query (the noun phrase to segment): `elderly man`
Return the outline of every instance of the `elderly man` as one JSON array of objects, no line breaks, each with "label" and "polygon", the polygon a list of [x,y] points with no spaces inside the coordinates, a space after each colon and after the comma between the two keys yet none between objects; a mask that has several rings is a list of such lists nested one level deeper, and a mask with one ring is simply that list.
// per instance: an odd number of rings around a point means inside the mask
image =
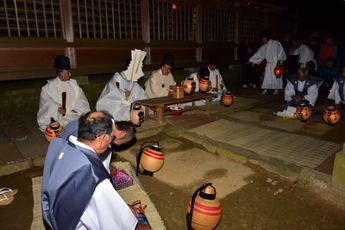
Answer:
[{"label": "elderly man", "polygon": [[175,85],[176,85],[176,83],[172,74],[171,75],[171,70],[174,64],[174,61],[172,56],[170,55],[166,55],[163,60],[163,62],[160,69],[156,71],[153,71],[152,75],[149,78],[145,83],[145,89],[147,94],[149,98],[152,98],[168,96],[170,88],[170,86]]},{"label": "elderly man", "polygon": [[266,94],[268,89],[274,90],[274,94],[278,94],[279,90],[283,88],[283,83],[282,78],[277,78],[274,73],[274,70],[278,63],[282,62],[286,59],[286,55],[284,50],[280,42],[276,40],[271,39],[269,33],[265,32],[262,32],[260,37],[263,44],[259,49],[249,60],[250,63],[259,64],[264,60],[268,61],[265,67],[264,79],[262,86],[262,94]]},{"label": "elderly man", "polygon": [[[39,106],[39,110],[37,114],[37,120],[40,130],[44,131],[49,124],[50,124],[51,118],[59,122],[64,126],[71,121],[78,119],[81,115],[91,110],[87,99],[82,89],[78,86],[77,82],[73,79],[71,79],[70,66],[70,62],[68,57],[62,56],[56,56],[55,61],[55,68],[58,76],[56,78],[48,80],[48,83],[42,88],[40,98]],[[62,94],[64,93],[66,95],[64,103]]]},{"label": "elderly man", "polygon": [[[136,132],[135,128],[131,122],[125,121],[115,121],[114,124],[115,125],[113,131],[114,141],[113,139],[112,144],[116,146],[121,146],[126,144],[130,142],[136,138]],[[67,124],[60,136],[63,139],[68,140],[70,136],[77,136],[79,129],[79,120],[75,120]],[[105,152],[99,155],[99,156],[108,172],[111,172],[109,167],[111,162],[112,151],[109,147]],[[109,113],[104,111],[98,112],[93,112],[89,115],[95,118],[100,117],[106,117],[109,119],[113,120],[113,117]]]},{"label": "elderly man", "polygon": [[79,122],[78,136],[69,136],[68,140],[58,138],[52,141],[49,147],[44,166],[42,192],[42,211],[44,220],[48,228],[53,230],[66,229],[93,229],[97,230],[118,229],[144,229],[142,225],[137,225],[137,220],[128,206],[112,186],[112,179],[99,158],[98,155],[106,151],[109,145],[114,139],[115,127],[110,117],[92,113],[88,113],[80,117]]}]

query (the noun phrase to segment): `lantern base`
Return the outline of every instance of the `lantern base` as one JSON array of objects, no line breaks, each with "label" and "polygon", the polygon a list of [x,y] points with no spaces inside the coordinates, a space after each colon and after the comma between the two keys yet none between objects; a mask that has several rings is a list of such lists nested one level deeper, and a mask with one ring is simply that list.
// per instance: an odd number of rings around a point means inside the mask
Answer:
[{"label": "lantern base", "polygon": [[146,170],[144,169],[145,170],[141,173],[142,175],[153,176],[154,173]]}]

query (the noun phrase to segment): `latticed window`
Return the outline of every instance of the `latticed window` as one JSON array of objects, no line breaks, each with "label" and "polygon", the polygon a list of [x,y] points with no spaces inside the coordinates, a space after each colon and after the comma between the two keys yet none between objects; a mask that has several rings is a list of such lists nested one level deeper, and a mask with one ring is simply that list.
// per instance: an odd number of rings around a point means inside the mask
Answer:
[{"label": "latticed window", "polygon": [[222,10],[218,9],[204,8],[203,10],[202,17],[202,26],[203,24],[202,33],[203,41],[233,41],[234,39],[234,35],[233,31],[234,27],[234,22],[232,18],[232,13],[229,11]]},{"label": "latticed window", "polygon": [[62,36],[61,22],[59,0],[4,0],[0,2],[0,37],[44,37],[61,38]]},{"label": "latticed window", "polygon": [[252,41],[257,41],[258,39],[259,34],[264,28],[265,30],[265,17],[263,13],[253,12],[241,12],[240,16],[239,29],[239,36],[240,40],[243,40],[243,38],[247,37]]},{"label": "latticed window", "polygon": [[141,19],[140,0],[73,0],[72,5],[73,23],[75,38],[90,38],[133,39],[141,39]]},{"label": "latticed window", "polygon": [[151,40],[191,40],[192,18],[192,7],[188,5],[180,4],[176,4],[164,1],[150,0],[149,4],[150,24],[150,32]]}]

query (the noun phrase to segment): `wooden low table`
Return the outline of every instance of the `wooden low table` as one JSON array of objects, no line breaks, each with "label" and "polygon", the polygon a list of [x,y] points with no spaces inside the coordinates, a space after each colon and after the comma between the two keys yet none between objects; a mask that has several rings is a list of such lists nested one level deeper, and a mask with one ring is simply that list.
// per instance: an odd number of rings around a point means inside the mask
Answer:
[{"label": "wooden low table", "polygon": [[[197,109],[199,110],[203,110],[209,112],[209,103],[213,96],[212,94],[202,93],[195,93],[191,95],[185,95],[184,98],[177,99],[169,96],[149,99],[142,100],[136,101],[133,103],[139,104],[145,106],[145,109],[146,117],[155,120],[159,121],[160,124],[164,124],[164,116],[172,114],[176,112],[169,111],[168,106],[169,105],[171,105],[183,103],[192,102],[192,106],[188,109],[184,109],[183,111],[188,111]],[[201,100],[205,100],[205,106],[195,106],[195,102]],[[153,116],[152,113],[151,115],[149,110],[153,110]]]}]

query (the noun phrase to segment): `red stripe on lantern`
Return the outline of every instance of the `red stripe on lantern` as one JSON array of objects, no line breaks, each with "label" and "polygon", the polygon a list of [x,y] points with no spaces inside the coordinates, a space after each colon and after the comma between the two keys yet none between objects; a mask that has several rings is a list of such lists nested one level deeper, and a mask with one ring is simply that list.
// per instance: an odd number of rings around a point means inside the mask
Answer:
[{"label": "red stripe on lantern", "polygon": [[[211,207],[213,206],[206,206],[202,204],[195,201],[194,205],[200,208],[211,211],[217,211],[221,210],[221,206]],[[189,205],[190,207],[190,202]]]},{"label": "red stripe on lantern", "polygon": [[145,155],[152,158],[159,160],[164,160],[164,158],[158,157],[153,156],[145,152],[144,151],[144,155]]},{"label": "red stripe on lantern", "polygon": [[150,149],[147,149],[144,151],[154,155],[159,156],[160,157],[165,155],[163,154],[151,151]]},{"label": "red stripe on lantern", "polygon": [[193,212],[195,212],[206,215],[211,216],[218,216],[222,214],[222,212],[221,211],[216,213],[205,212],[195,207],[193,208]]}]

